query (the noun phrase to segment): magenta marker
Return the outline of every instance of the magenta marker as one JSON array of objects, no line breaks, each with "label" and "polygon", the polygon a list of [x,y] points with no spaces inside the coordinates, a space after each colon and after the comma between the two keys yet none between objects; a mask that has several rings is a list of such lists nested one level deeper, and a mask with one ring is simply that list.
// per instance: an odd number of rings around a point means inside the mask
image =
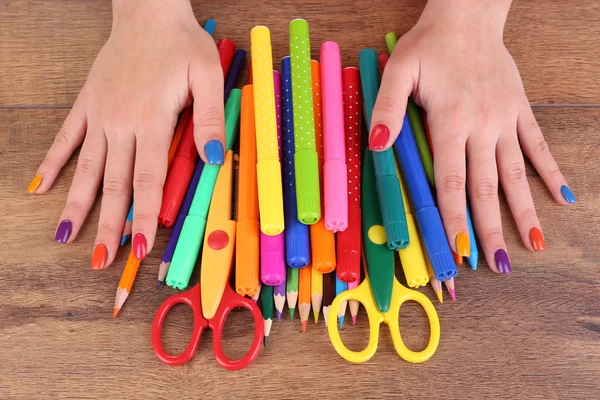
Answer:
[{"label": "magenta marker", "polygon": [[344,231],[348,226],[347,170],[345,148],[344,114],[342,84],[342,73],[340,49],[336,42],[329,41],[322,44],[321,49],[321,61],[320,65],[323,105],[323,138],[324,164],[323,168],[324,190],[325,225],[326,229],[335,232]]},{"label": "magenta marker", "polygon": [[[284,247],[285,239],[284,232],[274,236],[265,235],[261,230],[260,243],[261,271],[261,281],[265,284],[271,286],[276,286],[285,281],[285,254]],[[281,80],[279,71],[273,71],[274,77],[274,87],[276,111],[277,129],[279,153],[279,158],[280,164],[282,157],[282,122],[281,117],[282,113],[281,106]]]}]

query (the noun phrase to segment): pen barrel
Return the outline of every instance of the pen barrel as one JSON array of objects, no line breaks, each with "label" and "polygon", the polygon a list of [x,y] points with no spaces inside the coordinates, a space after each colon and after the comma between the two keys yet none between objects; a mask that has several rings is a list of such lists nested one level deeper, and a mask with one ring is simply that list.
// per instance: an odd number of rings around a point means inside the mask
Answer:
[{"label": "pen barrel", "polygon": [[320,221],[317,223],[310,226],[310,237],[312,253],[311,256],[313,268],[322,273],[328,273],[334,270],[336,266],[335,241],[334,233],[326,229],[324,221]]},{"label": "pen barrel", "polygon": [[457,276],[456,264],[453,259],[446,235],[443,227],[440,215],[436,207],[428,207],[418,210],[415,214],[416,220],[420,230],[425,248],[428,255],[435,277],[441,281]]},{"label": "pen barrel", "polygon": [[338,278],[342,281],[350,283],[360,278],[361,248],[361,210],[359,204],[349,204],[349,223],[347,229],[342,232],[337,233],[336,241],[337,247],[336,273]]},{"label": "pen barrel", "polygon": [[325,224],[327,229],[334,232],[341,232],[348,228],[348,203],[347,170],[346,163],[342,161],[333,159],[335,160],[326,161],[323,168],[324,182]]},{"label": "pen barrel", "polygon": [[223,78],[225,79],[227,77],[236,49],[236,44],[232,41],[228,39],[224,38],[218,41],[217,46],[218,51],[223,72]]},{"label": "pen barrel", "polygon": [[236,290],[238,294],[251,296],[255,294],[258,289],[259,283],[260,257],[260,226],[258,220],[244,219],[237,222],[236,261]]},{"label": "pen barrel", "polygon": [[398,40],[398,38],[395,32],[390,32],[385,35],[385,40],[389,55],[390,54],[391,55],[393,51]]},{"label": "pen barrel", "polygon": [[414,141],[418,150],[418,153],[420,157],[422,166],[430,186],[432,189],[435,187],[433,159],[419,108],[410,98],[408,101],[406,115],[404,124],[409,123]]},{"label": "pen barrel", "polygon": [[346,156],[345,152],[344,133],[344,112],[343,99],[342,78],[341,57],[338,44],[334,42],[324,42],[321,47],[321,59],[320,68],[321,76],[322,112],[324,139],[324,153],[325,163],[328,160],[339,160],[345,162]]},{"label": "pen barrel", "polygon": [[168,173],[163,190],[163,197],[158,220],[160,224],[170,229],[175,222],[194,171],[196,160],[176,156],[173,161]]},{"label": "pen barrel", "polygon": [[242,90],[242,102],[239,145],[240,149],[239,158],[237,217],[238,221],[247,220],[259,221],[259,211],[257,185],[256,154],[256,143],[254,109],[253,85],[245,85]]},{"label": "pen barrel", "polygon": [[295,169],[298,218],[302,223],[311,225],[317,222],[321,219],[320,198],[320,190],[318,164],[318,153],[314,150],[297,150],[294,155],[294,161]]},{"label": "pen barrel", "polygon": [[280,234],[284,229],[284,222],[281,179],[281,166],[278,159],[263,159],[258,162],[256,167],[257,171],[259,209],[264,211],[260,213],[261,232],[271,236]]},{"label": "pen barrel", "polygon": [[409,239],[408,228],[406,222],[406,216],[403,204],[398,179],[394,171],[394,175],[387,175],[376,178],[376,185],[380,208],[383,220],[383,224],[386,234],[388,247],[392,250],[399,250],[407,247],[409,243]]},{"label": "pen barrel", "polygon": [[283,232],[277,235],[271,236],[262,233],[260,239],[261,278],[261,280],[264,284],[270,286],[275,286],[280,284],[285,278],[285,265],[284,244],[285,240]]},{"label": "pen barrel", "polygon": [[292,211],[285,213],[285,220],[286,228],[284,232],[285,238],[285,249],[287,265],[293,268],[302,268],[310,263],[310,253],[309,230],[309,226],[301,223],[296,216],[296,193],[293,191],[288,191],[285,195],[285,208]]},{"label": "pen barrel", "polygon": [[242,49],[236,49],[233,59],[231,63],[230,69],[225,79],[224,88],[224,97],[225,101],[227,100],[231,91],[235,86],[244,67],[244,64],[247,52]]},{"label": "pen barrel", "polygon": [[176,289],[183,290],[188,286],[190,277],[195,265],[206,227],[206,220],[200,216],[194,215],[188,215],[183,225],[179,240],[176,247],[166,280],[167,285]]},{"label": "pen barrel", "polygon": [[416,288],[427,285],[429,281],[429,275],[426,266],[424,255],[416,225],[412,214],[406,214],[408,228],[410,239],[410,244],[404,249],[399,249],[399,255],[402,267],[409,287]]}]

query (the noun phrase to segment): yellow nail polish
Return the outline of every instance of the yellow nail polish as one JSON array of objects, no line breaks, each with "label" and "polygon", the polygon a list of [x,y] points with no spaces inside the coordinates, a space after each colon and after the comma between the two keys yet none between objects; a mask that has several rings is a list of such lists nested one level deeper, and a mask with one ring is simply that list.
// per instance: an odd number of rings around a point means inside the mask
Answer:
[{"label": "yellow nail polish", "polygon": [[464,257],[469,257],[470,255],[470,242],[469,238],[467,234],[463,232],[459,232],[456,237],[456,247],[459,255],[463,256]]},{"label": "yellow nail polish", "polygon": [[38,188],[42,182],[42,176],[40,175],[36,175],[32,180],[29,185],[27,191],[30,193],[35,193],[35,192]]}]

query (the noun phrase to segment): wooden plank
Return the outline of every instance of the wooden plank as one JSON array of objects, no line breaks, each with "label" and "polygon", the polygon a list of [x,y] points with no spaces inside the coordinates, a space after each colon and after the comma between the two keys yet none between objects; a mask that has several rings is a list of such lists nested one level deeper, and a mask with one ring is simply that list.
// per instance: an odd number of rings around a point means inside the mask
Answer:
[{"label": "wooden plank", "polygon": [[[456,282],[458,302],[435,303],[441,320],[442,340],[435,356],[423,365],[412,365],[400,359],[394,351],[387,328],[382,327],[378,352],[370,362],[360,366],[349,365],[333,351],[322,320],[302,335],[298,319],[290,323],[286,310],[282,322],[273,326],[268,346],[250,368],[231,374],[215,364],[211,349],[212,334],[205,334],[194,362],[175,368],[163,366],[153,354],[150,341],[150,324],[160,303],[175,291],[169,288],[154,291],[159,260],[168,235],[161,229],[155,251],[143,263],[130,297],[117,320],[111,318],[115,289],[125,261],[127,249],[122,250],[113,266],[101,272],[90,270],[89,263],[99,210],[97,203],[77,240],[67,247],[53,242],[53,234],[74,170],[75,160],[71,160],[54,187],[46,196],[27,195],[26,187],[68,110],[60,109],[0,109],[0,169],[3,174],[0,196],[2,243],[0,247],[0,355],[0,390],[5,398],[228,398],[243,393],[245,398],[311,398],[335,395],[348,398],[417,397],[430,398],[594,398],[600,389],[600,358],[599,259],[597,251],[600,199],[596,193],[600,183],[600,136],[597,129],[600,108],[540,108],[535,111],[555,156],[577,196],[578,204],[565,208],[554,203],[537,174],[529,170],[530,180],[549,250],[535,255],[524,250],[506,204],[502,203],[505,231],[514,268],[512,276],[495,276],[482,264],[477,272],[462,268]],[[226,350],[231,357],[239,356],[250,343],[249,315],[235,311],[226,327]],[[165,337],[170,351],[183,351],[191,332],[191,311],[180,307],[169,318]],[[425,343],[421,333],[427,329],[421,311],[413,305],[403,306],[402,331],[409,346],[416,349]],[[343,338],[355,348],[366,344],[367,318],[361,310],[358,326],[344,325]],[[434,300],[435,296],[429,287],[421,290]]]},{"label": "wooden plank", "polygon": [[[110,34],[112,17],[110,2],[95,0],[82,1],[72,0],[61,1],[59,6],[52,0],[21,1],[5,0],[0,7],[0,88],[0,105],[36,105],[71,106],[85,81],[95,57]],[[526,90],[532,103],[547,103],[600,104],[600,67],[600,47],[596,45],[596,38],[600,37],[600,3],[593,0],[573,0],[541,3],[531,0],[515,1],[506,27],[505,40],[520,69]],[[199,22],[211,17],[217,21],[216,39],[227,37],[249,50],[249,31],[254,25],[265,24],[271,29],[275,61],[288,54],[288,23],[292,18],[303,17],[310,22],[313,57],[317,57],[320,43],[327,40],[339,41],[345,65],[357,65],[357,52],[366,46],[385,51],[383,35],[393,29],[400,35],[411,28],[418,19],[425,2],[421,0],[392,1],[372,0],[340,1],[280,1],[267,11],[264,1],[250,0],[241,3],[237,0],[210,2],[194,0],[193,5]]]}]

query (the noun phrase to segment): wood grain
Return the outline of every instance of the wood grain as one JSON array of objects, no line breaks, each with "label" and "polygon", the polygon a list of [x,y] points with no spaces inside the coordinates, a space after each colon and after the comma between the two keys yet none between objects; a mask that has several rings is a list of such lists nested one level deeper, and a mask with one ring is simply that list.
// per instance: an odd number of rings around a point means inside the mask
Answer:
[{"label": "wood grain", "polygon": [[[502,207],[506,237],[514,267],[513,275],[500,277],[491,273],[484,264],[476,272],[463,268],[457,280],[458,302],[435,303],[441,320],[442,338],[437,354],[423,365],[412,365],[400,359],[394,351],[386,328],[382,330],[378,352],[370,362],[359,366],[346,363],[333,351],[322,320],[302,335],[299,320],[289,321],[286,310],[282,323],[274,324],[268,344],[251,368],[233,373],[224,370],[215,363],[211,349],[212,333],[206,334],[193,362],[181,367],[166,367],[155,358],[150,341],[150,326],[157,307],[173,290],[167,287],[155,292],[156,273],[168,234],[161,230],[155,250],[140,269],[131,295],[117,320],[111,318],[115,289],[127,255],[123,248],[113,266],[102,272],[90,270],[89,264],[99,208],[97,203],[75,243],[65,246],[53,243],[53,234],[74,171],[75,159],[71,160],[51,191],[43,196],[27,195],[26,187],[68,109],[0,109],[0,169],[3,173],[0,194],[0,224],[3,228],[0,250],[0,355],[0,397],[24,399],[45,398],[233,398],[327,398],[333,395],[349,398],[534,398],[553,399],[597,397],[600,386],[600,321],[598,253],[600,214],[600,172],[597,167],[600,156],[600,136],[597,130],[600,108],[540,108],[535,111],[555,156],[579,201],[569,208],[555,204],[538,176],[529,168],[530,181],[549,250],[538,255],[524,250],[505,203]],[[169,351],[183,351],[191,332],[191,311],[181,306],[169,316],[166,337]],[[248,314],[238,311],[231,316],[226,329],[227,355],[239,357],[251,339]],[[406,342],[414,349],[424,345],[425,317],[416,305],[403,308],[401,323]],[[358,327],[344,326],[343,338],[354,350],[366,344],[366,316],[361,310]],[[422,290],[432,299],[436,298],[430,287]]]},{"label": "wood grain", "polygon": [[[111,1],[89,0],[3,0],[0,8],[0,106],[71,106],[84,83],[96,55],[110,34],[111,26]],[[596,46],[600,33],[600,3],[594,0],[545,1],[519,0],[514,3],[506,28],[505,40],[519,67],[531,103],[600,104],[600,46]],[[359,49],[371,47],[385,51],[384,35],[391,30],[401,34],[409,30],[419,18],[425,0],[384,1],[380,0],[326,1],[317,0],[268,2],[257,0],[240,1],[228,0],[213,2],[193,0],[193,7],[200,22],[211,16],[217,21],[216,38],[229,37],[248,51],[250,29],[257,24],[266,24],[271,29],[275,61],[288,54],[288,23],[292,18],[303,17],[310,22],[313,54],[317,54],[319,43],[328,40],[338,41],[342,51],[344,65],[356,65]]]}]

